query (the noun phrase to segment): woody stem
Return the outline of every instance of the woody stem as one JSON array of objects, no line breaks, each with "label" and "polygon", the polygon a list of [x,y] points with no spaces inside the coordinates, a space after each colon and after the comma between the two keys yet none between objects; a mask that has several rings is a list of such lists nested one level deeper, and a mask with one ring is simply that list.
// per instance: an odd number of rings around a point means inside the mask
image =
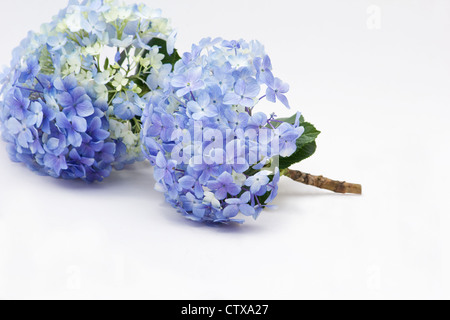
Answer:
[{"label": "woody stem", "polygon": [[316,176],[299,171],[287,169],[282,174],[286,176],[297,182],[316,187],[322,189],[330,190],[336,193],[349,194],[353,194],[362,195],[362,186],[359,184],[355,184],[333,180],[326,178],[322,176]]}]

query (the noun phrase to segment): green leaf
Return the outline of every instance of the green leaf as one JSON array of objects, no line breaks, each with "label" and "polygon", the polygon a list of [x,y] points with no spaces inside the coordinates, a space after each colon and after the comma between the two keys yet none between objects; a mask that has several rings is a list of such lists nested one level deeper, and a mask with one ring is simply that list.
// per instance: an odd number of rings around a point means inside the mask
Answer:
[{"label": "green leaf", "polygon": [[300,124],[302,125],[300,126],[304,127],[305,131],[302,136],[298,139],[297,144],[298,146],[302,146],[309,143],[313,142],[317,139],[321,132],[315,128],[313,124],[306,122],[304,122]]},{"label": "green leaf", "polygon": [[293,165],[311,157],[315,152],[317,148],[317,145],[315,141],[304,145],[297,149],[297,151],[290,157],[286,158],[280,157],[280,170],[282,170],[287,169]]}]

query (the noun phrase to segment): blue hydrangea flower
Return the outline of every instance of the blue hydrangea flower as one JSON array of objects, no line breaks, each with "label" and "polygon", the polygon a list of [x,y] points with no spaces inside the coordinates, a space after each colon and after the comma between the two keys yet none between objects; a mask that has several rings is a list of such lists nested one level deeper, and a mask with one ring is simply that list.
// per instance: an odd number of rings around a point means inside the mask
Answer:
[{"label": "blue hydrangea flower", "polygon": [[178,88],[177,92],[176,92],[179,97],[181,97],[189,93],[192,93],[203,88],[205,84],[201,78],[203,69],[199,67],[195,67],[182,74],[173,77],[171,83],[174,88]]},{"label": "blue hydrangea flower", "polygon": [[82,138],[81,134],[87,130],[87,123],[86,119],[78,116],[72,116],[71,121],[68,119],[64,113],[61,112],[56,115],[56,123],[57,127],[65,133],[67,137],[67,142],[74,147],[80,147],[82,143]]},{"label": "blue hydrangea flower", "polygon": [[42,124],[44,115],[43,112],[43,108],[40,102],[35,101],[30,105],[26,120],[27,124],[31,126],[36,126],[38,129]]},{"label": "blue hydrangea flower", "polygon": [[207,183],[207,186],[210,190],[215,191],[215,196],[217,200],[225,200],[228,194],[234,196],[238,195],[241,191],[240,187],[234,183],[234,180],[231,174],[227,172],[224,172],[214,180]]},{"label": "blue hydrangea flower", "polygon": [[[305,132],[298,121],[294,124],[282,123],[273,115],[257,112],[258,104],[265,100],[286,102],[287,86],[273,76],[271,59],[265,54],[262,46],[258,42],[230,41],[203,39],[199,45],[194,45],[191,52],[185,53],[182,59],[176,63],[173,73],[169,75],[170,81],[158,82],[163,94],[152,98],[143,113],[142,142],[145,155],[155,167],[156,189],[165,193],[168,202],[190,220],[212,223],[244,222],[239,215],[256,218],[277,197],[280,172],[275,158],[282,156],[291,156],[296,150],[296,141]],[[262,91],[269,94],[260,96]]]},{"label": "blue hydrangea flower", "polygon": [[[86,94],[86,90],[82,87],[74,87],[76,88],[66,91],[65,91],[57,96],[57,100],[59,104],[63,109],[63,111],[69,118],[73,118],[74,116],[87,117],[94,114],[95,110],[92,104],[92,101],[88,95]],[[76,80],[73,76],[69,76],[68,78],[73,77],[76,82]]]},{"label": "blue hydrangea flower", "polygon": [[6,110],[11,114],[12,117],[21,120],[24,118],[30,104],[30,99],[25,96],[31,92],[27,92],[27,90],[23,93],[21,89],[16,88],[9,90],[6,95],[4,106],[10,110]]},{"label": "blue hydrangea flower", "polygon": [[31,79],[34,79],[37,75],[40,69],[39,62],[37,58],[33,56],[31,56],[31,57],[27,59],[25,66],[21,69],[21,73],[19,79],[20,83],[24,83]]},{"label": "blue hydrangea flower", "polygon": [[272,64],[271,60],[269,56],[265,56],[264,58],[258,57],[254,59],[254,66],[257,71],[256,78],[264,83],[268,85],[268,84],[272,83],[274,78],[272,72]]},{"label": "blue hydrangea flower", "polygon": [[224,104],[229,105],[238,105],[249,108],[253,107],[256,103],[255,99],[258,95],[261,89],[259,85],[256,80],[252,79],[247,82],[243,79],[239,79],[236,83],[234,91],[227,94],[224,98]]},{"label": "blue hydrangea flower", "polygon": [[120,97],[113,100],[114,110],[115,115],[119,118],[123,120],[130,120],[138,116],[140,117],[142,114],[142,109],[136,104],[132,101],[126,100]]},{"label": "blue hydrangea flower", "polygon": [[[29,168],[42,174],[65,179],[82,179],[90,182],[99,181],[110,175],[112,168],[121,169],[134,162],[144,160],[140,144],[141,118],[143,110],[150,100],[159,95],[173,67],[171,63],[163,63],[168,56],[177,57],[174,47],[176,33],[158,10],[152,10],[144,5],[127,5],[115,0],[73,0],[49,23],[43,26],[40,33],[31,32],[14,51],[11,66],[0,78],[0,128],[2,136],[8,144],[7,149],[13,161],[22,162]],[[161,127],[167,128],[167,121],[163,120]],[[155,41],[159,46],[147,46]],[[162,128],[158,134],[167,135]],[[163,47],[171,47],[165,52]]]},{"label": "blue hydrangea flower", "polygon": [[66,36],[63,34],[61,33],[57,34],[58,35],[48,37],[47,42],[47,43],[51,49],[52,52],[56,52],[63,48],[66,44],[68,40]]},{"label": "blue hydrangea flower", "polygon": [[104,33],[108,25],[106,23],[98,14],[97,12],[93,11],[89,11],[87,19],[83,17],[81,21],[81,25],[85,31],[89,33],[97,36],[102,41],[105,34]]},{"label": "blue hydrangea flower", "polygon": [[223,215],[228,218],[232,218],[236,217],[239,213],[241,213],[246,216],[254,216],[256,212],[254,207],[250,205],[249,204],[251,197],[251,193],[247,191],[238,199],[226,199],[227,207],[223,210]]},{"label": "blue hydrangea flower", "polygon": [[304,127],[297,128],[293,127],[287,123],[283,123],[276,129],[275,133],[278,134],[280,143],[279,148],[280,156],[284,157],[288,157],[294,153],[297,149],[296,142],[296,138],[304,133]]},{"label": "blue hydrangea flower", "polygon": [[26,149],[29,148],[29,143],[33,142],[33,135],[30,128],[25,120],[25,122],[20,122],[15,118],[10,118],[7,122],[6,126],[9,131],[12,135],[16,136],[17,140],[19,146]]},{"label": "blue hydrangea flower", "polygon": [[218,108],[213,105],[211,105],[211,99],[208,93],[202,93],[198,98],[196,101],[190,101],[187,105],[187,107],[192,116],[193,120],[201,120],[204,118],[209,118],[214,117],[218,115],[218,110],[216,109]]},{"label": "blue hydrangea flower", "polygon": [[290,109],[290,106],[287,98],[285,95],[289,90],[289,85],[285,83],[283,83],[280,79],[276,78],[275,79],[271,78],[269,82],[266,94],[267,96],[267,100],[268,100],[274,103],[278,100],[283,103],[286,107]]}]

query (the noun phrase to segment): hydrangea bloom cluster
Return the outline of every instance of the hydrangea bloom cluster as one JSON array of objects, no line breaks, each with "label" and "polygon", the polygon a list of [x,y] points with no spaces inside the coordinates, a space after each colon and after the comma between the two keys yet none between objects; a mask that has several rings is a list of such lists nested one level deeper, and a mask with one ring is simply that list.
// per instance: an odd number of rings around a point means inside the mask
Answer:
[{"label": "hydrangea bloom cluster", "polygon": [[0,119],[3,138],[8,142],[8,149],[12,160],[23,163],[42,174],[69,179],[83,179],[89,181],[100,181],[109,175],[113,167],[120,169],[127,164],[143,159],[140,144],[141,116],[146,105],[161,94],[157,89],[163,86],[168,73],[172,71],[171,58],[178,56],[174,50],[175,34],[160,11],[151,9],[144,5],[125,5],[113,0],[85,0],[81,2],[71,0],[68,6],[57,15],[51,23],[43,25],[39,33],[31,33],[14,52],[11,67],[0,77]]},{"label": "hydrangea bloom cluster", "polygon": [[286,94],[289,90],[289,86],[274,76],[270,59],[265,53],[263,46],[259,42],[231,41],[204,39],[177,62],[173,73],[161,89],[165,94],[151,101],[144,112],[142,136],[144,154],[155,166],[154,176],[157,182],[156,188],[165,193],[167,201],[190,220],[214,223],[244,222],[239,214],[256,218],[276,198],[280,176],[277,157],[290,157],[297,149],[296,141],[302,136],[304,129],[300,124],[300,114],[292,124],[278,120],[275,114],[267,115],[256,110],[261,101],[279,102],[289,109],[289,104]]}]

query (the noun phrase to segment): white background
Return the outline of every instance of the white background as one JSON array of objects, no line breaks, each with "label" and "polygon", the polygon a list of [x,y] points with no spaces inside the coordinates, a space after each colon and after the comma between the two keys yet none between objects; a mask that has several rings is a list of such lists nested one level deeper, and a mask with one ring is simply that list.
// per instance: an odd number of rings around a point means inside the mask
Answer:
[{"label": "white background", "polygon": [[[275,74],[291,84],[290,103],[322,131],[317,154],[297,167],[305,171],[364,184],[364,196],[343,196],[297,184],[286,179],[281,182],[276,210],[264,212],[260,219],[239,227],[208,227],[186,221],[165,203],[162,195],[153,190],[152,169],[147,165],[139,165],[115,174],[102,184],[61,181],[35,175],[20,165],[10,163],[2,141],[0,150],[0,298],[34,298],[241,299],[383,299],[450,298],[449,138],[450,94],[450,0],[348,0],[344,1],[236,0],[221,1],[201,0],[181,1],[151,0],[149,4],[163,9],[179,32],[178,48],[183,52],[204,36],[257,39],[264,43],[273,61]],[[0,13],[1,46],[0,63],[8,64],[12,50],[31,28],[35,30],[65,5],[65,1],[2,1]],[[279,116],[289,115],[288,111],[279,107]],[[260,110],[273,111],[273,105],[269,104]]]}]

